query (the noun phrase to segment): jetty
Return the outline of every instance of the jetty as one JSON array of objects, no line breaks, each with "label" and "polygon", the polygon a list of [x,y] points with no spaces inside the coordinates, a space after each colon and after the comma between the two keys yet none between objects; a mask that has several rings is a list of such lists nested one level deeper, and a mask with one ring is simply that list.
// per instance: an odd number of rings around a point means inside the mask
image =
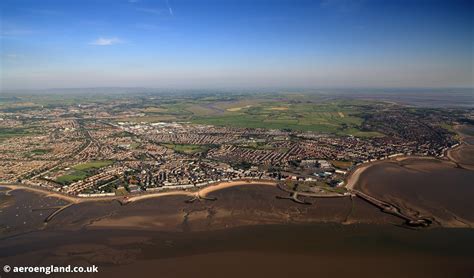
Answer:
[{"label": "jetty", "polygon": [[406,224],[413,227],[427,227],[433,222],[429,218],[417,217],[413,216],[403,213],[401,209],[394,205],[384,201],[382,201],[367,194],[355,189],[351,189],[351,193],[371,204],[377,207],[382,211],[386,213],[391,214],[405,220]]}]

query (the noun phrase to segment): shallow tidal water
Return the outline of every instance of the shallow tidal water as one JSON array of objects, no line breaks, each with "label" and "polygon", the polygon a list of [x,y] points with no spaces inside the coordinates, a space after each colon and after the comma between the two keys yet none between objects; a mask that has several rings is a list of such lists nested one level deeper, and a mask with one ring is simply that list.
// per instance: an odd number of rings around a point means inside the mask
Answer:
[{"label": "shallow tidal water", "polygon": [[160,232],[129,230],[96,230],[65,232],[56,232],[44,231],[36,234],[32,233],[3,242],[0,251],[0,263],[15,265],[67,265],[98,265],[100,270],[98,277],[122,277],[140,274],[140,277],[156,277],[156,272],[161,277],[186,277],[190,275],[201,277],[217,277],[264,276],[287,277],[295,275],[319,275],[335,277],[343,277],[348,275],[374,277],[465,277],[474,271],[472,264],[474,257],[471,248],[474,244],[474,231],[470,229],[448,229],[440,228],[424,230],[411,230],[384,224],[356,224],[346,225],[325,223],[321,224],[260,225],[212,231],[194,232]]}]

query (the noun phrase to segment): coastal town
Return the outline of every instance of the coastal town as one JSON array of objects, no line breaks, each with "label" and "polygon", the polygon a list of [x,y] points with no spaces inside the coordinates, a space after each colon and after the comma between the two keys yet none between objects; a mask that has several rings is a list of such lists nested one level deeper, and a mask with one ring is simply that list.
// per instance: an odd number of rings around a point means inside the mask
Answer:
[{"label": "coastal town", "polygon": [[445,278],[474,276],[474,0],[309,0],[2,0],[0,10],[0,278],[27,277],[248,278],[364,277]]},{"label": "coastal town", "polygon": [[[437,123],[452,120],[446,114],[415,118],[398,108],[390,115],[390,122],[386,118],[386,113],[365,114],[361,129],[381,132],[376,136],[361,136],[289,129],[239,127],[204,124],[183,120],[146,120],[141,108],[116,100],[105,104],[97,103],[30,108],[19,111],[4,109],[0,115],[0,126],[4,131],[11,132],[12,136],[3,138],[0,147],[0,182],[24,184],[80,197],[114,196],[134,193],[177,190],[192,190],[219,182],[241,180],[268,180],[286,183],[297,181],[307,184],[304,190],[311,192],[345,192],[345,180],[349,172],[360,164],[404,155],[431,156],[442,157],[447,149],[456,146],[458,142],[454,134]],[[128,105],[131,109],[122,109]]]}]

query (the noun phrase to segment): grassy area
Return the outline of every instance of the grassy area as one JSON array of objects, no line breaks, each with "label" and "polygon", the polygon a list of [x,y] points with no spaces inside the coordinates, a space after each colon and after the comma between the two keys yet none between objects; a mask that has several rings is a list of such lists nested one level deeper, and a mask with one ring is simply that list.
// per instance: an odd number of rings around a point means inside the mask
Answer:
[{"label": "grassy area", "polygon": [[142,110],[142,111],[146,113],[164,113],[168,111],[168,109],[160,107],[147,107]]},{"label": "grassy area", "polygon": [[[140,116],[119,118],[114,121],[156,122],[189,121],[193,123],[245,128],[287,129],[303,131],[312,131],[346,136],[351,135],[359,137],[375,137],[384,136],[378,132],[361,130],[361,125],[363,121],[363,114],[382,107],[380,103],[357,100],[339,100],[327,101],[324,97],[312,94],[287,92],[275,93],[266,93],[262,92],[257,94],[215,95],[201,95],[164,97],[147,101],[139,104],[129,104],[130,108],[144,114]],[[93,101],[92,94],[80,100],[76,96],[64,97],[57,95],[39,97],[35,96],[26,104],[26,98],[17,100],[25,107],[33,105],[69,105],[75,102],[86,103]],[[104,97],[95,102],[103,102],[113,97]],[[4,132],[0,134],[0,139],[8,134]],[[117,95],[116,98],[120,99],[123,95]],[[17,132],[11,136],[22,134]]]},{"label": "grassy area", "polygon": [[332,187],[325,182],[321,181],[313,181],[309,182],[307,181],[303,182],[299,181],[293,181],[289,180],[291,181],[285,181],[285,185],[291,190],[294,190],[296,184],[298,184],[297,191],[300,192],[311,192],[311,187],[316,187],[327,192],[332,192],[342,194],[346,192],[346,188],[342,187]]},{"label": "grassy area", "polygon": [[49,153],[53,150],[51,149],[34,149],[36,150],[32,150],[31,153],[35,155],[41,155]]},{"label": "grassy area", "polygon": [[209,107],[207,107],[203,105],[198,105],[194,104],[187,107],[186,110],[190,112],[194,115],[201,116],[206,116],[215,114],[217,112],[216,110]]},{"label": "grassy area", "polygon": [[303,131],[310,131],[342,135],[351,135],[359,137],[375,137],[384,136],[377,132],[360,130],[363,122],[362,115],[372,109],[376,109],[380,103],[356,100],[340,100],[328,101],[311,94],[282,93],[278,94],[261,94],[253,95],[213,96],[178,97],[145,104],[140,110],[145,115],[136,117],[116,119],[116,121],[151,122],[162,122],[181,121],[220,126],[247,128],[289,129]]},{"label": "grassy area", "polygon": [[133,142],[135,143],[130,144],[130,149],[135,149],[139,147],[140,145],[141,144],[137,142]]},{"label": "grassy area", "polygon": [[106,160],[100,160],[98,161],[92,161],[85,163],[80,164],[73,166],[71,170],[66,174],[56,178],[56,182],[61,183],[59,184],[67,185],[77,181],[82,180],[86,178],[95,174],[97,170],[101,168],[112,164],[114,161]]},{"label": "grassy area", "polygon": [[0,141],[15,137],[19,137],[33,135],[38,134],[38,132],[36,129],[28,128],[12,128],[0,127]]},{"label": "grassy area", "polygon": [[447,123],[441,123],[440,126],[441,127],[453,133],[457,133],[456,132],[453,125],[451,125]]},{"label": "grassy area", "polygon": [[57,178],[56,181],[57,182],[64,185],[70,184],[77,181],[85,179],[87,176],[88,178],[88,173],[83,171],[73,171],[69,173],[64,175]]},{"label": "grassy area", "polygon": [[181,144],[163,144],[163,146],[172,149],[177,152],[182,153],[188,154],[192,154],[200,152],[206,152],[209,148],[209,146],[201,145]]},{"label": "grassy area", "polygon": [[85,163],[76,165],[73,167],[72,168],[79,171],[86,171],[92,169],[97,169],[113,164],[113,161],[107,160],[99,160],[97,161],[92,161]]},{"label": "grassy area", "polygon": [[328,192],[333,192],[337,193],[342,194],[348,191],[347,190],[345,187],[336,187],[324,186],[326,187],[322,187],[322,189]]},{"label": "grassy area", "polygon": [[349,105],[342,102],[316,103],[301,102],[293,103],[292,101],[282,102],[271,102],[258,102],[251,106],[247,101],[245,106],[230,107],[223,111],[217,115],[209,115],[203,116],[195,115],[192,119],[193,123],[208,124],[220,126],[231,126],[245,128],[293,129],[293,130],[322,132],[343,135],[351,135],[361,137],[371,137],[382,136],[382,133],[362,131],[359,128],[364,120],[357,115],[362,111],[362,107],[355,105]]},{"label": "grassy area", "polygon": [[133,122],[137,123],[144,122],[151,122],[149,123],[156,122],[168,122],[177,120],[178,118],[172,115],[145,115],[147,116],[139,117],[131,117],[115,119],[114,121],[117,122]]}]

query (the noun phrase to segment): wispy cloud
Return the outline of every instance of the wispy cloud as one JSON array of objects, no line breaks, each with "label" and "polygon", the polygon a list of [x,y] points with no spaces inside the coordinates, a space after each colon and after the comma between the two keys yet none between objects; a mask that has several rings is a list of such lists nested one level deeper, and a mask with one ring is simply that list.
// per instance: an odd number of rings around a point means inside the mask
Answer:
[{"label": "wispy cloud", "polygon": [[134,4],[134,3],[138,3],[140,1],[138,0],[130,0],[127,2]]},{"label": "wispy cloud", "polygon": [[90,43],[91,45],[104,46],[112,45],[121,43],[124,42],[120,39],[115,37],[109,38],[108,38],[101,37],[96,40]]},{"label": "wispy cloud", "polygon": [[169,10],[170,15],[173,16],[173,11],[169,3],[169,0],[166,0],[167,5]]}]

